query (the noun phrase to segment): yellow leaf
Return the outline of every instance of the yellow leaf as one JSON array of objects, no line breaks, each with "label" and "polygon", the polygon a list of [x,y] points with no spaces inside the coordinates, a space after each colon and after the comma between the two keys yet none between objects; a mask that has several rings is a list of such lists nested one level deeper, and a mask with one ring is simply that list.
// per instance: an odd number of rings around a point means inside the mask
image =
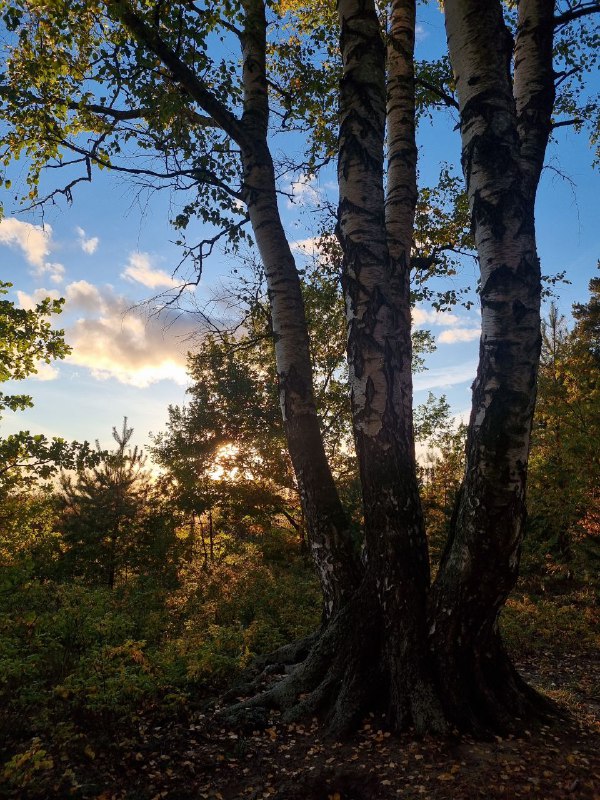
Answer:
[{"label": "yellow leaf", "polygon": [[84,748],[84,754],[88,756],[91,759],[95,759],[96,755],[95,752],[89,744]]},{"label": "yellow leaf", "polygon": [[455,780],[455,776],[449,773],[441,773],[441,774],[437,776],[437,780],[442,781],[451,781]]}]

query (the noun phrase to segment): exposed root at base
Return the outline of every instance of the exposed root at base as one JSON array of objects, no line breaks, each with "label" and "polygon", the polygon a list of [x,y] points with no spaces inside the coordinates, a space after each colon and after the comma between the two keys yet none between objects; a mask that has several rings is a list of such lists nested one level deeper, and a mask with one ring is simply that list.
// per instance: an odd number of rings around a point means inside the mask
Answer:
[{"label": "exposed root at base", "polygon": [[247,697],[261,693],[274,675],[289,674],[302,662],[306,659],[311,649],[318,641],[321,631],[315,631],[306,637],[279,648],[271,653],[255,659],[247,673],[250,679],[236,685],[223,694],[221,698],[221,702],[228,703],[239,697]]},{"label": "exposed root at base", "polygon": [[[280,711],[282,721],[291,722],[320,715],[330,736],[340,739],[353,732],[370,711],[386,713],[391,729],[398,732],[412,727],[417,734],[431,733],[443,735],[454,729],[486,739],[498,734],[518,733],[532,725],[564,719],[565,715],[558,706],[526,683],[517,672],[498,637],[492,649],[487,648],[485,657],[478,657],[474,651],[458,659],[451,657],[442,665],[438,664],[438,683],[435,689],[425,676],[415,675],[396,682],[378,636],[377,614],[356,615],[352,602],[338,613],[316,639],[307,657],[265,690],[263,685],[249,684],[249,697],[219,712],[228,724],[245,729],[267,726],[270,711]],[[238,690],[237,698],[244,694]]]}]

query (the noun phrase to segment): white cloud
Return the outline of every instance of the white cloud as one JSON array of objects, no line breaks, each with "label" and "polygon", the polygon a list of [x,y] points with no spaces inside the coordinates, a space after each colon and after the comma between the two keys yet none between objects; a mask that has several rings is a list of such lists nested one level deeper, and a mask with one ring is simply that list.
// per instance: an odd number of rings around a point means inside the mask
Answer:
[{"label": "white cloud", "polygon": [[99,242],[99,237],[87,237],[85,230],[80,227],[77,227],[76,230],[81,248],[86,254],[91,255],[96,252]]},{"label": "white cloud", "polygon": [[37,304],[46,298],[59,299],[61,294],[55,289],[38,288],[31,295],[21,291],[17,291],[17,297],[21,308],[28,310],[33,310]]},{"label": "white cloud", "polygon": [[416,374],[413,379],[415,391],[422,391],[442,387],[448,387],[474,380],[476,374],[477,362],[471,361],[457,365],[448,367],[430,369],[423,373]]},{"label": "white cloud", "polygon": [[139,283],[151,289],[164,288],[171,288],[179,285],[177,280],[163,270],[157,270],[152,267],[150,254],[138,252],[130,254],[128,261],[128,265],[121,275],[122,278],[131,282]]},{"label": "white cloud", "polygon": [[465,342],[472,341],[479,338],[481,333],[480,328],[450,328],[452,329],[445,330],[436,338],[437,342],[441,344],[450,344],[460,342]]},{"label": "white cloud", "polygon": [[55,283],[59,284],[63,282],[65,274],[65,268],[62,264],[53,262],[46,262],[42,270],[38,274],[48,273],[51,281]]},{"label": "white cloud", "polygon": [[412,322],[414,326],[421,326],[425,324],[431,324],[444,327],[453,326],[459,324],[460,320],[457,316],[451,313],[425,309],[420,306],[415,306],[411,311]]},{"label": "white cloud", "polygon": [[48,274],[51,280],[56,283],[60,283],[64,278],[65,269],[62,264],[46,260],[52,247],[52,228],[48,225],[43,227],[29,223],[11,217],[0,220],[0,244],[19,249],[29,264],[34,267],[35,274],[39,275]]},{"label": "white cloud", "polygon": [[98,287],[84,280],[69,283],[65,288],[65,297],[67,309],[88,312],[93,312],[102,313],[106,308],[106,304],[103,296]]},{"label": "white cloud", "polygon": [[[188,341],[196,332],[193,317],[168,310],[159,317],[148,317],[139,309],[134,308],[134,301],[117,293],[109,286],[99,287],[84,280],[67,284],[64,290],[65,339],[73,349],[66,362],[89,370],[94,377],[100,380],[112,378],[130,386],[145,387],[162,380],[171,380],[180,385],[187,385],[186,360]],[[44,296],[59,297],[58,291],[41,288],[30,294],[17,292],[21,308],[33,308]],[[50,379],[50,373],[46,370],[43,377],[39,374],[37,379]]]},{"label": "white cloud", "polygon": [[319,254],[318,241],[319,243],[319,237],[313,237],[295,241],[290,243],[291,250],[307,256],[313,257]]},{"label": "white cloud", "polygon": [[294,197],[288,198],[287,207],[293,207],[297,205],[317,205],[321,198],[320,191],[315,186],[315,180],[309,176],[305,175],[301,175],[297,180],[291,182],[289,190]]},{"label": "white cloud", "polygon": [[46,224],[45,228],[18,220],[14,218],[5,218],[0,221],[0,243],[20,249],[29,263],[39,269],[43,269],[45,260],[49,253],[52,231],[50,226]]}]

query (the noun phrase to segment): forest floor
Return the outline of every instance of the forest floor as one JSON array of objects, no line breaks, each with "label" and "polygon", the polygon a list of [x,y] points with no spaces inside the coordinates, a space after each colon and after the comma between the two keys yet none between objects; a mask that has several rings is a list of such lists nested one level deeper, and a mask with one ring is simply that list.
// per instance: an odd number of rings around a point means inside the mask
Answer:
[{"label": "forest floor", "polygon": [[[287,726],[274,714],[265,729],[244,732],[226,727],[213,710],[219,694],[207,688],[203,696],[191,693],[185,702],[174,705],[167,691],[153,693],[144,704],[122,707],[122,714],[100,713],[84,705],[70,714],[51,715],[52,705],[41,692],[34,696],[30,728],[5,722],[0,748],[9,758],[0,769],[0,797],[18,800],[264,800],[379,800],[434,798],[438,800],[515,800],[600,799],[600,621],[597,591],[589,586],[555,585],[550,592],[539,582],[521,581],[502,616],[503,633],[520,671],[531,684],[554,699],[567,714],[568,721],[489,741],[476,741],[468,737],[417,738],[409,732],[397,737],[386,731],[385,719],[369,716],[353,737],[341,743],[328,739],[317,719]],[[50,683],[49,696],[57,695]]]},{"label": "forest floor", "polygon": [[243,734],[222,726],[214,715],[196,708],[171,721],[148,712],[139,718],[136,731],[121,739],[95,741],[92,735],[73,744],[69,752],[44,753],[54,763],[42,784],[6,793],[10,798],[95,798],[99,800],[260,800],[383,800],[389,798],[452,800],[483,798],[498,800],[571,798],[600,799],[600,698],[594,695],[600,679],[600,660],[594,651],[557,656],[550,649],[521,660],[518,666],[529,680],[560,703],[572,715],[569,723],[529,731],[518,737],[497,738],[483,743],[466,737],[417,739],[409,733],[396,738],[385,730],[385,721],[370,716],[356,735],[344,743],[328,741],[316,720],[303,724],[286,725],[273,718],[268,728]]}]

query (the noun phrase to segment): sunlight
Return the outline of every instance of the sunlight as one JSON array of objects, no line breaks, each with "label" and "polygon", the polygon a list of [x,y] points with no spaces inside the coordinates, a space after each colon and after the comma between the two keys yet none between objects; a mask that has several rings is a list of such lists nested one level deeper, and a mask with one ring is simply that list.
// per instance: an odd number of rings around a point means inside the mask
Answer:
[{"label": "sunlight", "polygon": [[209,479],[216,481],[220,480],[235,481],[240,479],[240,472],[239,467],[232,464],[233,459],[239,454],[239,447],[231,443],[227,443],[219,448],[216,454],[213,467],[208,474]]}]

